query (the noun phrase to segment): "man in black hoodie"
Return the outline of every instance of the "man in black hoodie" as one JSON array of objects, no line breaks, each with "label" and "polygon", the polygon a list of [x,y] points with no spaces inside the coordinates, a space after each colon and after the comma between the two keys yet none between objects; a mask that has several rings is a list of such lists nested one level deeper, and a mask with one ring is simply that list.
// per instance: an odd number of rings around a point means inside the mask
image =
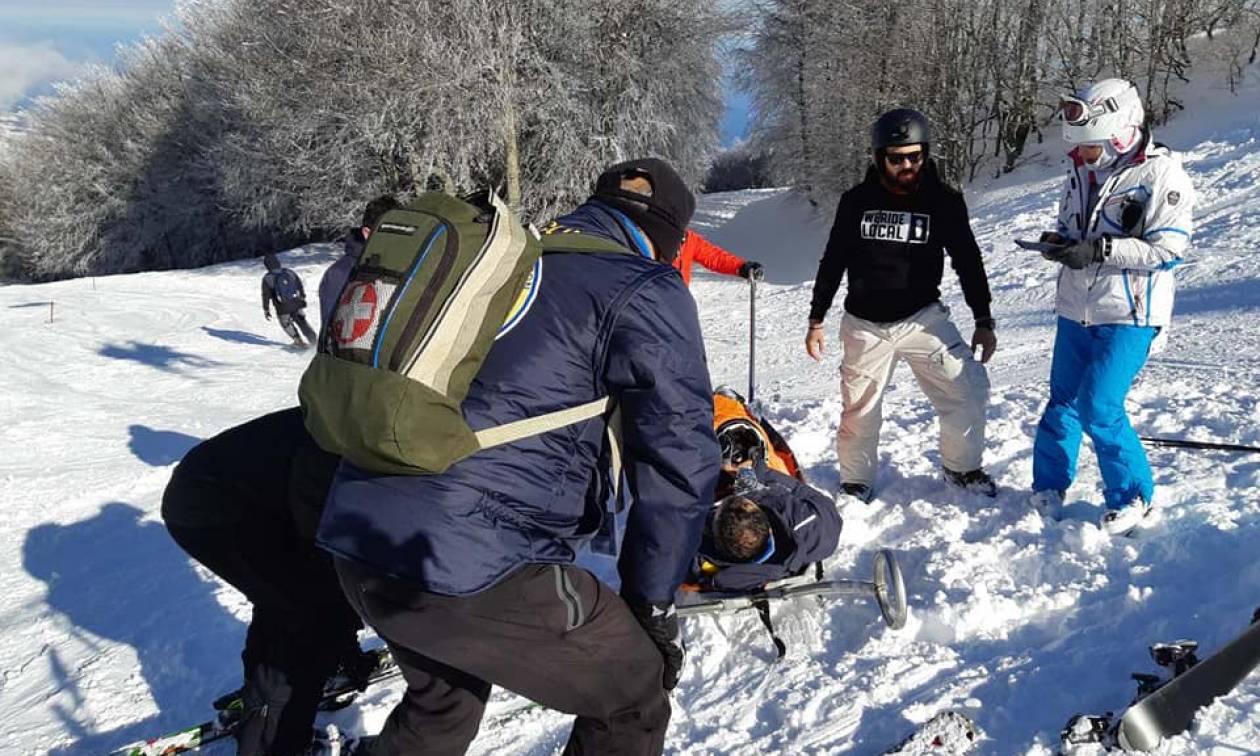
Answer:
[{"label": "man in black hoodie", "polygon": [[[882,396],[898,360],[904,358],[938,413],[940,429],[940,458],[946,482],[994,497],[996,485],[981,467],[989,383],[983,366],[997,349],[987,278],[962,195],[942,182],[930,157],[930,124],[919,111],[898,108],[882,115],[872,127],[873,163],[863,181],[842,196],[815,282],[805,346],[810,356],[819,361],[824,349],[823,321],[846,271],[850,275],[841,324],[843,413],[837,444],[844,494],[869,502],[876,470]],[[949,309],[939,301],[944,255],[949,254],[976,327],[969,347],[949,318]],[[980,347],[980,363],[972,354]]]}]

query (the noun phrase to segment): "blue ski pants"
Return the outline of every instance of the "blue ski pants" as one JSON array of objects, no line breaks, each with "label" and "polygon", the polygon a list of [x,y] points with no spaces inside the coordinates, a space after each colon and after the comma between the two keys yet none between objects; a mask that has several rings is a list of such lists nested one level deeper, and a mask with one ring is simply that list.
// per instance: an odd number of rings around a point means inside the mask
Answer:
[{"label": "blue ski pants", "polygon": [[1155,486],[1144,448],[1127,417],[1123,402],[1136,376],[1144,364],[1158,328],[1112,324],[1088,326],[1060,317],[1057,325],[1050,380],[1050,398],[1037,429],[1034,447],[1033,490],[1067,490],[1075,476],[1082,431],[1090,437],[1100,467],[1106,507],[1117,509],[1140,497],[1150,502]]}]

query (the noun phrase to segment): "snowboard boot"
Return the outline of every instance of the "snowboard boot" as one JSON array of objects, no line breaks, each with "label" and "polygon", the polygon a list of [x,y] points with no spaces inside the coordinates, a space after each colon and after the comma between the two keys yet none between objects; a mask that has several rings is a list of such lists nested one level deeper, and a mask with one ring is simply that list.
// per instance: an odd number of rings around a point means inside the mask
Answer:
[{"label": "snowboard boot", "polygon": [[870,485],[859,483],[844,483],[841,487],[841,495],[854,498],[864,503],[869,503],[873,498],[873,490]]},{"label": "snowboard boot", "polygon": [[1138,497],[1118,509],[1110,510],[1103,515],[1100,522],[1100,527],[1109,534],[1115,536],[1127,536],[1140,527],[1152,510],[1151,504],[1142,498]]},{"label": "snowboard boot", "polygon": [[997,494],[996,484],[990,476],[981,468],[966,472],[958,472],[942,467],[943,478],[947,483],[972,493],[980,494],[994,499]]},{"label": "snowboard boot", "polygon": [[1065,491],[1051,489],[1036,491],[1029,497],[1029,504],[1045,518],[1057,520],[1061,517],[1064,506]]}]

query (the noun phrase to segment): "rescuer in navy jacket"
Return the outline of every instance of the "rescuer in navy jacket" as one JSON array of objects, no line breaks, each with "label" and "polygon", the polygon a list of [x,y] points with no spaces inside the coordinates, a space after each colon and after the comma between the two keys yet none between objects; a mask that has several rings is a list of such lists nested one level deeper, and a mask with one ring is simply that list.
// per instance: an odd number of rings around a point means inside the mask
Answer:
[{"label": "rescuer in navy jacket", "polygon": [[[666,691],[677,683],[683,656],[673,598],[696,552],[721,462],[712,426],[712,395],[695,305],[672,262],[694,208],[694,198],[676,172],[662,160],[646,159],[617,164],[600,176],[592,199],[547,227],[538,285],[490,351],[462,407],[474,431],[611,396],[620,414],[622,460],[631,506],[619,563],[620,595],[572,562],[600,524],[609,485],[605,420],[587,420],[514,443],[481,451],[438,475],[409,477],[374,474],[343,462],[333,484],[319,533],[319,544],[334,554],[342,584],[352,604],[392,648],[408,682],[408,693],[391,715],[375,746],[375,753],[462,752],[474,738],[491,685],[500,685],[552,708],[577,715],[568,753],[660,753],[670,712]],[[630,253],[563,253],[565,236],[576,234],[612,240]]]}]

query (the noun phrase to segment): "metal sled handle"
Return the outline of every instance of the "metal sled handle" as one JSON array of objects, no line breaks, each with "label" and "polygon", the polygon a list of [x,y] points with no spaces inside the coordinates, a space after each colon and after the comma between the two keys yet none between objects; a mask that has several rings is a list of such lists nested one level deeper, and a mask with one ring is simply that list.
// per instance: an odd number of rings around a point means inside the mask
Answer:
[{"label": "metal sled handle", "polygon": [[744,596],[727,597],[678,607],[677,614],[681,617],[732,613],[753,608],[759,600],[817,595],[868,596],[873,594],[878,604],[885,623],[892,629],[901,629],[906,624],[907,612],[906,594],[902,574],[892,550],[884,549],[877,552],[874,562],[874,582],[851,580],[830,580],[800,585],[791,585]]}]

